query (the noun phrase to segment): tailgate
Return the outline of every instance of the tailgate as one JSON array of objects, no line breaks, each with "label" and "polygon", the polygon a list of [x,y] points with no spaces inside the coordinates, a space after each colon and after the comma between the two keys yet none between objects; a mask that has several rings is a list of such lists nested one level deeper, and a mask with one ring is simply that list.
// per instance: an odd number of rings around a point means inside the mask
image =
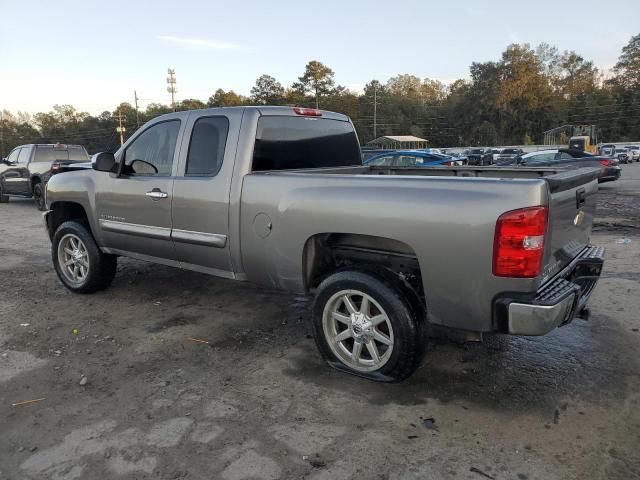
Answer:
[{"label": "tailgate", "polygon": [[562,172],[546,177],[550,192],[549,211],[548,240],[543,265],[542,282],[546,281],[567,265],[589,244],[592,226],[596,208],[596,194],[598,190],[597,178],[599,173],[599,169],[591,168],[582,168]]}]

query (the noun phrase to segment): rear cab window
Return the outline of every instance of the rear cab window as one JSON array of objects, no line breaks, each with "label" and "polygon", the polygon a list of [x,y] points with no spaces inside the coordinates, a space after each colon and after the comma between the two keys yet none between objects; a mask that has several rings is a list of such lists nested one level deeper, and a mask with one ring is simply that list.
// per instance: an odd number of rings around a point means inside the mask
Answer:
[{"label": "rear cab window", "polygon": [[69,160],[74,161],[88,161],[89,157],[87,152],[84,147],[80,146],[70,146],[68,149]]},{"label": "rear cab window", "polygon": [[350,122],[324,118],[313,118],[301,116],[261,116],[258,121],[254,150],[252,170],[257,171],[338,167],[362,165],[361,154],[356,134]]},{"label": "rear cab window", "polygon": [[192,176],[211,177],[217,175],[221,167],[223,162],[226,144],[229,128],[229,121],[227,117],[217,116],[199,118],[195,123],[192,132],[189,146],[185,176]]},{"label": "rear cab window", "polygon": [[64,161],[68,160],[75,161],[88,161],[89,159],[88,155],[84,147],[67,145],[62,146],[48,145],[37,145],[34,157],[34,162],[41,162]]}]

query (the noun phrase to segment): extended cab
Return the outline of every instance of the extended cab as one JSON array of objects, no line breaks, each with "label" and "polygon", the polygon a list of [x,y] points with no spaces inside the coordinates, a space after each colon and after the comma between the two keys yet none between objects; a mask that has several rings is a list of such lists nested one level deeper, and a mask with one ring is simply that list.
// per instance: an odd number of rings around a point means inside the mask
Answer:
[{"label": "extended cab", "polygon": [[315,296],[311,315],[316,343],[325,359],[334,367],[380,381],[399,381],[410,375],[420,363],[433,325],[477,336],[487,331],[521,335],[541,335],[569,322],[581,312],[598,279],[603,263],[603,249],[590,245],[598,169],[466,167],[379,167],[362,165],[358,140],[348,116],[298,107],[236,107],[173,113],[148,122],[114,154],[103,153],[93,156],[93,169],[56,175],[48,184],[46,224],[52,243],[52,262],[61,282],[73,292],[90,293],[108,287],[115,275],[117,256],[126,256]]},{"label": "extended cab", "polygon": [[88,154],[83,146],[59,144],[36,144],[22,145],[14,148],[0,166],[0,202],[5,203],[9,200],[9,196],[33,197],[39,209],[44,210],[45,204],[44,193],[46,184],[53,174],[68,169],[71,164],[90,161]]}]

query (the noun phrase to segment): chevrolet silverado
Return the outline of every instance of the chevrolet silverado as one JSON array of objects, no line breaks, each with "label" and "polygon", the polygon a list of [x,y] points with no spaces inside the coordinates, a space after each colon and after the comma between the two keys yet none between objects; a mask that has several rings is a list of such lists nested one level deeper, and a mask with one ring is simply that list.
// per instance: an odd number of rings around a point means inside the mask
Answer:
[{"label": "chevrolet silverado", "polygon": [[471,167],[398,167],[362,165],[358,139],[350,119],[342,114],[297,107],[235,107],[176,112],[153,119],[136,132],[117,152],[93,155],[91,169],[72,171],[54,176],[47,185],[45,224],[52,242],[52,262],[62,284],[75,293],[91,293],[108,287],[114,278],[119,255],[296,292],[313,294],[312,325],[317,347],[330,366],[378,381],[401,381],[420,366],[432,329],[447,328],[475,338],[487,331],[518,335],[542,335],[580,315],[601,273],[604,250],[590,244],[598,169]]}]

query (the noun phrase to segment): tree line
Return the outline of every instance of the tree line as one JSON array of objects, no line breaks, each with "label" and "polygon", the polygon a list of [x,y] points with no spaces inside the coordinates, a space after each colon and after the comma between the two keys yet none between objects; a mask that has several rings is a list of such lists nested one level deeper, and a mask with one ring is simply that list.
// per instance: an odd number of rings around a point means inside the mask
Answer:
[{"label": "tree line", "polygon": [[[408,74],[400,74],[383,83],[374,79],[366,84],[362,93],[353,92],[335,82],[333,69],[318,61],[310,61],[296,83],[285,88],[275,77],[265,74],[259,77],[248,96],[221,89],[216,90],[207,100],[185,99],[174,105],[177,111],[202,108],[250,105],[284,105],[312,107],[344,113],[352,118],[362,144],[380,135],[413,135],[427,139],[431,145],[443,147],[542,143],[544,131],[564,125],[596,125],[599,141],[640,141],[640,33],[624,47],[610,77],[606,78],[590,61],[573,51],[562,51],[544,43],[534,48],[527,44],[510,44],[497,61],[475,62],[470,66],[470,76],[447,85],[440,81]],[[155,117],[173,111],[169,105],[150,103],[144,111],[137,112],[130,103],[123,102],[113,111],[106,111],[96,116],[77,111],[72,105],[55,105],[51,111],[34,114],[3,112],[0,118],[0,154],[5,155],[16,145],[27,143],[52,143],[56,142],[84,144],[90,152],[114,150],[121,144],[116,130],[120,118],[126,130],[125,139],[141,124]]]}]

